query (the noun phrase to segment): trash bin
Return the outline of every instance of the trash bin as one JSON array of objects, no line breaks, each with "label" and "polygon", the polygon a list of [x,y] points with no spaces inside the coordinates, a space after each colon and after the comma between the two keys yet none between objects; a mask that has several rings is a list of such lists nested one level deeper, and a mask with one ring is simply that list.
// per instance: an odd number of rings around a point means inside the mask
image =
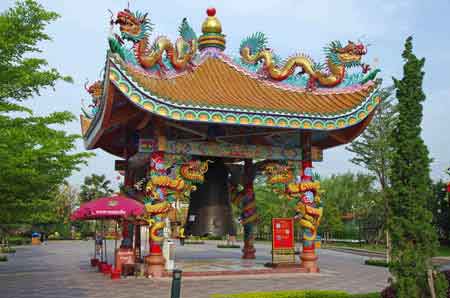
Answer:
[{"label": "trash bin", "polygon": [[40,233],[34,232],[33,232],[31,236],[32,237],[31,241],[32,245],[40,245],[41,243],[40,239],[41,235]]}]

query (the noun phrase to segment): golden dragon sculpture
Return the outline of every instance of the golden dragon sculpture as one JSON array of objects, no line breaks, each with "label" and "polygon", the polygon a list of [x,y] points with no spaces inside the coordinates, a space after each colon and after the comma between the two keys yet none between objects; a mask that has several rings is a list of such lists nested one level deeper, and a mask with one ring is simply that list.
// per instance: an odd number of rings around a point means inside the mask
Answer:
[{"label": "golden dragon sculpture", "polygon": [[[370,66],[361,62],[362,57],[367,53],[367,47],[360,43],[355,43],[349,40],[345,47],[338,41],[334,41],[325,47],[326,63],[324,64],[314,62],[310,57],[302,54],[292,56],[282,61],[272,50],[267,48],[267,38],[263,33],[258,32],[243,40],[240,47],[240,51],[241,59],[244,64],[254,65],[259,63],[263,64],[260,70],[264,76],[277,81],[282,81],[295,74],[298,68],[301,71],[296,74],[301,75],[307,74],[308,78],[307,89],[314,90],[319,86],[324,87],[334,87],[341,83],[344,79],[348,68],[355,67],[361,67],[364,74],[370,71]],[[374,78],[380,70],[376,69],[365,76],[359,83],[364,83]]]},{"label": "golden dragon sculpture", "polygon": [[[203,183],[205,174],[208,169],[208,161],[190,160],[186,160],[179,156],[158,152],[154,152],[151,157],[150,176],[146,184],[145,191],[149,199],[145,203],[145,207],[147,214],[146,220],[150,225],[150,236],[153,242],[161,242],[163,238],[161,231],[166,226],[162,219],[167,216],[172,207],[171,203],[175,201],[189,196],[196,188],[195,184]],[[170,169],[175,169],[175,172],[172,174]]]},{"label": "golden dragon sculpture", "polygon": [[[320,194],[320,184],[318,181],[312,182],[296,182],[294,172],[292,167],[288,165],[283,165],[276,163],[269,163],[264,166],[263,172],[267,177],[267,183],[275,186],[275,191],[283,195],[287,196],[289,200],[296,199],[297,201],[296,208],[297,215],[296,217],[302,227],[308,229],[311,233],[308,235],[304,234],[304,239],[310,241],[316,240],[317,232],[323,213],[323,208],[321,207]],[[312,194],[313,196],[312,200],[308,197]]]},{"label": "golden dragon sculpture", "polygon": [[[197,52],[198,47],[196,34],[190,26],[185,17],[179,28],[180,36],[174,44],[165,36],[158,36],[150,46],[149,37],[153,28],[147,13],[143,14],[139,12],[131,12],[128,8],[118,13],[116,19],[111,21],[112,24],[118,24],[120,30],[121,36],[115,35],[109,38],[109,42],[111,51],[120,55],[123,60],[141,65],[144,69],[157,69],[162,75],[168,69],[163,60],[165,52],[168,61],[175,70],[179,71],[191,68],[193,59]],[[133,45],[132,51],[124,46],[124,40],[132,41]]]}]

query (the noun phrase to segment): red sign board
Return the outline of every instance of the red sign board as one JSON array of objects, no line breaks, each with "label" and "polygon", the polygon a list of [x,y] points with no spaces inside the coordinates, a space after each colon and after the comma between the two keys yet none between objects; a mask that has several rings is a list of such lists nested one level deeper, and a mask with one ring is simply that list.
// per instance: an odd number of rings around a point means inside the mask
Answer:
[{"label": "red sign board", "polygon": [[121,268],[122,264],[134,264],[135,262],[135,255],[133,250],[129,249],[117,249],[116,252],[116,258],[115,263],[116,268]]},{"label": "red sign board", "polygon": [[292,218],[272,218],[273,240],[273,250],[282,249],[284,250],[289,249],[294,249],[294,222]]}]

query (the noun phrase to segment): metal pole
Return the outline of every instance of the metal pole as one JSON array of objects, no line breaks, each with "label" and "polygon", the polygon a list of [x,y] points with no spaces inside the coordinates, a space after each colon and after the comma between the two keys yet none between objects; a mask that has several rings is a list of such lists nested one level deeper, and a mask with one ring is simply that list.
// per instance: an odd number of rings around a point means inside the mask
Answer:
[{"label": "metal pole", "polygon": [[116,261],[117,245],[117,241],[118,227],[118,223],[116,220],[115,225],[115,241],[114,256],[114,268],[116,268]]},{"label": "metal pole", "polygon": [[104,243],[103,234],[103,220],[100,220],[101,227],[100,228],[100,232],[101,248],[101,262],[105,261],[104,260],[104,248],[103,241]]},{"label": "metal pole", "polygon": [[96,220],[94,220],[94,255],[93,257],[94,259],[97,258],[97,251],[96,247],[97,247],[96,242],[97,240],[96,238],[97,234],[96,236],[97,231],[96,228],[97,228],[96,224]]},{"label": "metal pole", "polygon": [[[107,241],[105,236],[104,238],[104,244],[105,258],[105,262],[108,263],[107,250]],[[103,226],[104,228],[105,231],[105,225]]]},{"label": "metal pole", "polygon": [[180,298],[181,290],[181,284],[182,270],[176,269],[174,269],[173,272],[172,279],[171,298]]}]

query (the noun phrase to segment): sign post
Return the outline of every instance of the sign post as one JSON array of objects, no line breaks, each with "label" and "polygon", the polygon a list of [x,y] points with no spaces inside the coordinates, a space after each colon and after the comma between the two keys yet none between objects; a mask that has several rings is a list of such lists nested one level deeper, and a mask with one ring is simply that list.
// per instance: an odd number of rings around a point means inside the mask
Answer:
[{"label": "sign post", "polygon": [[294,265],[296,262],[295,254],[294,237],[294,223],[293,218],[272,218],[272,265],[273,267],[290,265]]}]

